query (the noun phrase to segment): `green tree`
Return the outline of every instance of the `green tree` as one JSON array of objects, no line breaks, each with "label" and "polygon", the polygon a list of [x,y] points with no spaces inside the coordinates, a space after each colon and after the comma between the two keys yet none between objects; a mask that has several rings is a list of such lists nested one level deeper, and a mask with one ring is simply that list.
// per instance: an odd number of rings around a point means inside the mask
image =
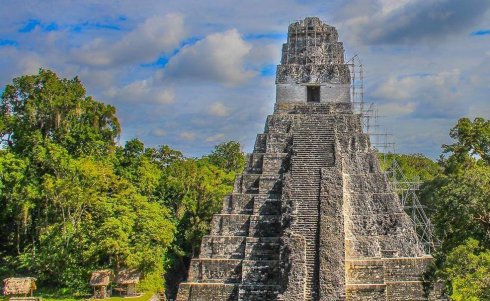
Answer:
[{"label": "green tree", "polygon": [[490,250],[481,247],[478,241],[470,238],[462,244],[455,248],[448,254],[442,274],[448,279],[451,284],[451,299],[457,301],[479,301],[490,300]]},{"label": "green tree", "polygon": [[[198,159],[182,159],[178,154],[171,159],[164,169],[160,191],[164,206],[173,211],[177,224],[176,239],[169,257],[172,266],[166,276],[170,294],[172,298],[176,292],[178,284],[187,272],[191,258],[198,255],[201,241],[204,235],[209,233],[213,215],[221,211],[223,202],[224,196],[232,192],[234,180],[237,174],[243,170],[245,159],[237,142],[231,142],[217,146],[212,154]],[[228,164],[228,159],[232,160],[232,164]],[[165,154],[173,153],[166,150]]]},{"label": "green tree", "polygon": [[164,283],[161,276],[171,267],[173,271],[198,253],[201,239],[209,232],[212,216],[221,210],[223,197],[232,191],[235,175],[243,170],[245,160],[239,144],[233,141],[216,146],[212,154],[199,158],[185,158],[182,153],[165,145],[158,148],[148,148],[138,139],[131,139],[122,147],[115,144],[121,130],[113,107],[98,102],[85,94],[85,90],[78,78],[60,79],[54,72],[41,69],[37,75],[20,76],[4,89],[0,105],[0,136],[2,140],[0,151],[0,276],[31,275],[39,279],[41,287],[50,287],[60,292],[85,294],[91,271],[103,268],[137,268],[145,274],[140,289],[152,291],[161,289]]},{"label": "green tree", "polygon": [[232,187],[229,183],[234,179],[234,174],[226,172],[211,163],[205,158],[197,160],[193,159],[177,161],[166,169],[163,179],[165,195],[164,197],[165,205],[173,210],[178,222],[178,233],[177,238],[182,249],[190,256],[197,256],[202,236],[208,233],[212,216],[220,211],[222,207],[224,196],[232,191]]},{"label": "green tree", "polygon": [[453,144],[443,146],[444,154],[439,162],[442,168],[442,173],[431,181],[425,184],[423,194],[424,202],[428,205],[437,235],[443,242],[436,255],[436,276],[440,276],[447,281],[447,287],[450,294],[455,300],[488,300],[488,292],[490,288],[488,278],[488,272],[490,264],[488,256],[490,247],[490,165],[488,160],[490,145],[489,135],[490,131],[490,122],[478,117],[472,122],[466,118],[462,118],[449,133],[454,140]]},{"label": "green tree", "polygon": [[141,270],[145,276],[141,286],[147,290],[157,290],[163,286],[162,274],[164,270],[167,251],[173,242],[176,229],[172,212],[155,198],[162,174],[158,164],[147,155],[143,144],[136,140],[129,141],[124,149],[115,145],[120,130],[114,107],[100,103],[85,94],[85,90],[78,79],[60,79],[52,71],[40,70],[39,74],[19,77],[5,88],[0,106],[0,135],[3,140],[3,147],[0,151],[0,262],[2,276],[28,274],[37,277],[43,286],[51,286],[59,291],[86,293],[90,271],[102,268],[135,268]]},{"label": "green tree", "polygon": [[2,96],[0,107],[1,120],[0,125],[0,135],[4,143],[10,146],[18,152],[30,149],[42,141],[47,139],[64,147],[72,154],[79,155],[96,154],[101,155],[106,154],[114,147],[114,143],[120,132],[120,126],[116,116],[114,107],[96,101],[91,97],[86,95],[85,89],[78,78],[70,79],[61,79],[52,71],[41,69],[37,75],[28,75],[15,78],[12,84],[6,86]]},{"label": "green tree", "polygon": [[[437,163],[422,154],[391,154],[393,153],[384,154],[380,153],[378,156],[382,170],[392,172],[393,165],[393,161],[396,161],[407,180],[425,182],[431,180],[441,173],[441,169]],[[396,174],[398,181],[403,181],[399,174]]]},{"label": "green tree", "polygon": [[222,168],[227,172],[241,172],[245,165],[245,157],[242,151],[239,143],[235,141],[230,141],[217,145],[212,153],[208,156],[211,163],[218,167]]},{"label": "green tree", "polygon": [[483,160],[485,164],[490,165],[490,121],[480,117],[479,118],[475,118],[473,122],[466,118],[461,118],[456,125],[450,132],[450,137],[454,139],[455,143],[448,145],[444,145],[444,153],[450,154],[450,160],[446,164],[449,168],[449,163],[461,163],[471,157]]}]

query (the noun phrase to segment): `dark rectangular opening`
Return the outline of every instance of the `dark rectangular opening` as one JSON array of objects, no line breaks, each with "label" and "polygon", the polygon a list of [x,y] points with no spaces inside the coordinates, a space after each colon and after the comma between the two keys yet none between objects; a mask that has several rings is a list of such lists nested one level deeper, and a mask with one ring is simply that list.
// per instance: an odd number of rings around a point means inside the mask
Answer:
[{"label": "dark rectangular opening", "polygon": [[307,86],[307,102],[320,102],[320,86]]}]

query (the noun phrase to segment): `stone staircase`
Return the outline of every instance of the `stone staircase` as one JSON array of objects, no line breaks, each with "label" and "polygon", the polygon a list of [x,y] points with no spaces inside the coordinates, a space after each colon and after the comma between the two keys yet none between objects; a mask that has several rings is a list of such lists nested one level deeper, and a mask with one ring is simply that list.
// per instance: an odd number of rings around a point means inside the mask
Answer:
[{"label": "stone staircase", "polygon": [[334,154],[335,138],[331,123],[328,119],[328,116],[323,114],[316,114],[308,116],[303,119],[299,120],[297,125],[298,129],[294,131],[293,138],[293,155],[291,161],[292,187],[293,219],[291,229],[294,233],[304,236],[306,243],[306,269],[307,273],[305,293],[305,300],[318,300],[319,278],[318,251],[319,229],[319,206],[320,184],[321,177],[320,170],[326,167],[333,166],[335,162]]}]

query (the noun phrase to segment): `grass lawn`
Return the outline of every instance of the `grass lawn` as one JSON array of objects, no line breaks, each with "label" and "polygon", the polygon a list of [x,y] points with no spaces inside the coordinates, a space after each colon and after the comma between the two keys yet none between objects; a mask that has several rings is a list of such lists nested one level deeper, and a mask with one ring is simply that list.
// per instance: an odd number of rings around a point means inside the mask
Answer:
[{"label": "grass lawn", "polygon": [[[127,298],[117,296],[106,299],[103,300],[106,301],[146,301],[150,299],[153,294],[151,293],[147,293],[143,295],[138,297],[125,297]],[[63,297],[57,297],[53,296],[49,295],[51,296],[42,296],[42,300],[45,301],[80,301],[87,300],[87,298],[83,298]],[[0,301],[6,301],[6,299],[4,296],[0,296]],[[34,296],[40,296],[35,294],[34,294]],[[101,300],[103,299],[99,299],[97,300]]]},{"label": "grass lawn", "polygon": [[[106,300],[113,301],[146,301],[150,299],[152,297],[153,293],[147,293],[143,295],[138,297],[117,297],[119,296],[112,297],[109,299]],[[49,301],[48,299],[47,301]]]}]

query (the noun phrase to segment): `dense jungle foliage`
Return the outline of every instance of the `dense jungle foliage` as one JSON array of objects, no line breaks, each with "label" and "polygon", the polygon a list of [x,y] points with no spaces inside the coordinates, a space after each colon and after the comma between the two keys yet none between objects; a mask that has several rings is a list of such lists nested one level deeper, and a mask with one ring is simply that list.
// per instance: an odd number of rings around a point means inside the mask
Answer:
[{"label": "dense jungle foliage", "polygon": [[434,224],[437,236],[441,242],[438,252],[434,255],[436,259],[432,276],[434,278],[438,277],[446,281],[448,292],[452,299],[457,301],[470,300],[490,300],[490,120],[475,117],[474,122],[467,118],[461,118],[450,132],[450,136],[453,140],[453,144],[443,146],[443,154],[438,162],[442,170],[435,178],[424,183],[422,191],[422,197]]},{"label": "dense jungle foliage", "polygon": [[156,291],[163,288],[162,275],[170,268],[177,266],[196,253],[202,236],[207,232],[212,215],[219,211],[224,196],[231,191],[235,175],[243,169],[245,160],[238,143],[231,142],[218,145],[213,153],[201,158],[186,158],[179,152],[167,146],[149,148],[136,138],[119,147],[116,143],[120,133],[120,126],[113,106],[103,104],[86,95],[85,90],[79,79],[60,79],[52,71],[40,70],[39,74],[15,78],[12,84],[6,86],[1,99],[0,134],[2,145],[0,152],[0,277],[29,275],[38,278],[39,287],[73,295],[88,293],[88,281],[92,271],[103,268],[135,268],[144,272],[144,278],[139,289],[146,291]]},{"label": "dense jungle foliage", "polygon": [[394,159],[407,178],[403,179],[398,174],[394,175],[397,180],[421,181],[422,185],[418,195],[434,226],[436,236],[440,243],[434,256],[434,264],[426,276],[429,288],[436,281],[445,281],[447,293],[452,300],[463,301],[469,300],[473,301],[490,300],[490,121],[482,118],[477,118],[472,121],[467,118],[462,118],[450,131],[449,135],[453,140],[453,144],[442,146],[443,151],[437,163],[419,154],[412,155],[380,154],[379,158],[381,165],[384,170],[390,171]]},{"label": "dense jungle foliage", "polygon": [[[39,74],[19,77],[5,87],[0,104],[0,136],[2,143],[0,150],[0,277],[31,276],[38,278],[40,288],[61,294],[82,295],[89,293],[88,280],[93,270],[108,268],[116,270],[127,267],[141,270],[145,275],[139,289],[146,291],[166,290],[173,292],[186,273],[190,258],[198,254],[201,237],[208,233],[212,215],[221,209],[223,197],[232,190],[234,177],[244,169],[245,159],[237,142],[219,144],[211,154],[198,158],[187,158],[180,152],[165,145],[155,148],[147,147],[136,138],[121,146],[117,143],[121,130],[114,107],[97,101],[87,95],[80,79],[62,79],[49,70],[40,70]],[[382,155],[379,162],[387,170],[396,161],[408,180],[420,180],[422,184],[419,197],[432,221],[441,244],[434,256],[436,260],[426,277],[429,284],[441,279],[447,284],[448,294],[455,300],[490,300],[490,121],[479,118],[472,120],[461,118],[450,132],[453,144],[443,146],[443,153],[437,163],[421,155]]]}]

